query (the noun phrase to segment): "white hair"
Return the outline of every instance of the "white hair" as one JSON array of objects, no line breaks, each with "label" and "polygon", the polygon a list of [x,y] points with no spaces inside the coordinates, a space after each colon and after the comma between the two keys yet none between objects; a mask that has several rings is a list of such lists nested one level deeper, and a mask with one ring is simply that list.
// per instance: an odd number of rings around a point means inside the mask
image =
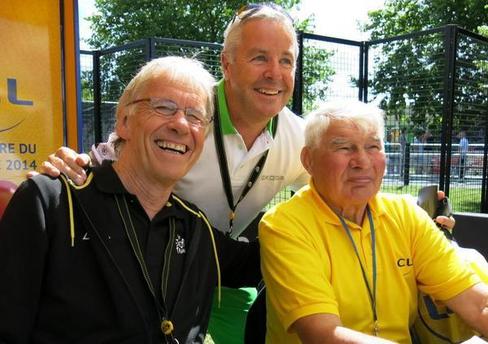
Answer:
[{"label": "white hair", "polygon": [[[195,59],[177,56],[167,56],[154,59],[145,64],[131,80],[124,90],[118,102],[116,113],[117,121],[122,119],[124,110],[127,104],[132,101],[134,96],[147,82],[156,78],[162,82],[170,83],[176,81],[200,92],[205,96],[205,111],[208,118],[212,117],[214,110],[214,87],[216,82],[214,77],[206,70],[201,62]],[[125,141],[114,133],[112,141],[117,154]]]},{"label": "white hair", "polygon": [[167,56],[151,60],[142,67],[125,88],[122,95],[119,100],[119,106],[123,106],[127,103],[133,100],[132,98],[137,92],[146,82],[155,78],[161,78],[168,82],[177,81],[201,92],[205,95],[206,100],[205,109],[207,116],[212,116],[213,112],[213,89],[215,85],[215,78],[206,70],[201,62],[195,59],[177,56]]},{"label": "white hair", "polygon": [[376,106],[358,101],[346,100],[348,101],[339,101],[327,102],[323,104],[316,110],[306,116],[305,137],[305,145],[308,147],[314,147],[318,145],[322,136],[325,134],[330,124],[331,120],[348,121],[352,122],[364,131],[368,131],[372,130],[376,132],[376,135],[383,145],[384,135],[384,112]]}]

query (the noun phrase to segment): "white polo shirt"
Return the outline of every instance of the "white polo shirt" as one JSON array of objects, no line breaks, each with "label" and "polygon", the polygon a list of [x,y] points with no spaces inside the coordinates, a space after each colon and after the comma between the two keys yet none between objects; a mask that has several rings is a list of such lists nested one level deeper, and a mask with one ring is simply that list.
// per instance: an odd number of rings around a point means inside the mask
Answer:
[{"label": "white polo shirt", "polygon": [[[246,196],[236,208],[232,236],[237,237],[278,192],[287,186],[298,188],[306,184],[309,177],[300,161],[300,153],[304,143],[304,121],[285,107],[279,114],[278,126],[274,139],[269,129],[264,130],[248,151],[241,136],[232,125],[225,99],[224,84],[222,80],[218,83],[217,92],[218,103],[216,107],[219,112],[234,200],[238,199],[251,172],[265,151],[269,150],[268,156],[263,169],[258,179]],[[230,211],[223,186],[214,139],[214,128],[212,127],[207,135],[202,155],[190,172],[176,185],[174,192],[178,195],[198,205],[206,214],[217,229],[224,232],[229,231],[229,215]]]},{"label": "white polo shirt", "polygon": [[[237,206],[231,236],[236,239],[278,192],[289,185],[295,190],[308,183],[309,176],[300,162],[300,153],[304,143],[304,121],[285,107],[279,114],[278,125],[274,139],[268,127],[257,139],[248,151],[241,136],[232,125],[226,103],[223,79],[218,83],[217,90],[218,104],[214,104],[219,112],[234,200],[237,201],[252,170],[266,150],[270,150],[261,174],[246,196]],[[203,150],[199,159],[193,167],[176,185],[173,193],[195,204],[204,211],[214,227],[223,232],[229,232],[229,208],[220,172],[219,161],[214,140],[214,129],[212,125],[207,134]],[[101,143],[94,155],[106,159],[114,156],[107,156],[107,151],[112,151]]]}]

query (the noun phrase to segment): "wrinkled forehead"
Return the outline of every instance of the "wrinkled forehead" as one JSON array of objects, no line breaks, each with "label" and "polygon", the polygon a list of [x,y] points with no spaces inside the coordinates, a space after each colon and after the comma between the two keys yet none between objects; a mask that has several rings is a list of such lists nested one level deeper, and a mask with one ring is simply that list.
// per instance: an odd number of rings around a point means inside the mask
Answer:
[{"label": "wrinkled forehead", "polygon": [[275,20],[264,19],[260,18],[254,18],[245,23],[244,23],[241,29],[241,38],[237,44],[239,46],[245,46],[249,45],[249,41],[256,43],[264,43],[268,45],[270,40],[273,40],[273,46],[266,46],[267,49],[278,48],[291,52],[295,56],[295,36],[283,24]]},{"label": "wrinkled forehead", "polygon": [[271,36],[275,40],[274,44],[282,46],[286,46],[286,50],[291,51],[295,56],[295,48],[297,48],[297,42],[296,33],[293,27],[289,27],[275,18],[263,18],[257,17],[255,18],[251,18],[241,25],[241,40],[236,44],[241,45],[248,43],[246,39],[242,36],[251,35],[255,39],[259,41],[260,37],[263,41],[267,41]]},{"label": "wrinkled forehead", "polygon": [[[296,33],[292,21],[282,14],[265,6],[260,8],[256,13],[254,10],[246,11],[253,14],[248,16],[246,12],[243,12],[241,18],[245,18],[242,20],[235,20],[230,22],[224,33],[224,51],[228,53],[233,54],[238,47],[243,48],[242,44],[247,42],[243,37],[243,30],[252,26],[254,33],[261,33],[262,37],[266,37],[268,41],[272,36],[274,41],[272,45],[280,43],[282,37],[287,40],[284,35],[277,34],[277,31],[283,32],[287,32],[287,36],[290,36],[292,42],[291,47],[293,51],[293,56],[296,58],[298,54],[298,45]],[[266,46],[271,47],[269,41]],[[256,25],[255,23],[259,23],[261,25]]]},{"label": "wrinkled forehead", "polygon": [[329,124],[329,125],[323,134],[328,140],[332,140],[337,138],[355,140],[359,138],[359,137],[369,139],[377,140],[381,140],[381,138],[378,131],[379,129],[375,122],[362,118],[331,118]]},{"label": "wrinkled forehead", "polygon": [[176,93],[183,94],[190,94],[197,98],[202,102],[201,106],[205,107],[207,94],[205,88],[193,78],[179,77],[175,75],[161,74],[156,74],[140,83],[134,90],[134,94],[135,98],[152,97],[169,97]]}]

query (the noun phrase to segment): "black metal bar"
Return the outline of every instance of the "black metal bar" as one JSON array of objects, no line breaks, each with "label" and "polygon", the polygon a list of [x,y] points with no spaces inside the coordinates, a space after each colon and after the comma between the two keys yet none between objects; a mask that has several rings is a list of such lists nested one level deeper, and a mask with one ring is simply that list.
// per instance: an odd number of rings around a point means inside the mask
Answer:
[{"label": "black metal bar", "polygon": [[301,32],[302,35],[304,39],[309,39],[326,42],[336,43],[346,45],[351,45],[360,47],[362,44],[362,42],[358,41],[344,39],[327,36],[317,35],[318,34],[307,33]]},{"label": "black metal bar", "polygon": [[370,46],[369,42],[365,42],[365,45],[363,57],[363,97],[361,100],[365,102],[368,102],[368,86],[369,80],[368,82],[369,65],[368,61],[369,57],[369,48]]},{"label": "black metal bar", "polygon": [[479,34],[467,30],[460,27],[457,27],[458,33],[459,34],[467,35],[468,36],[474,40],[480,43],[484,43],[482,44],[488,43],[488,38]]},{"label": "black metal bar", "polygon": [[[222,44],[202,42],[185,40],[164,38],[149,38],[155,43],[160,43],[176,45],[181,45],[197,47],[206,47],[220,49],[222,48]],[[124,51],[129,49],[140,48],[144,47],[147,43],[147,39],[141,39],[129,43],[101,50],[100,51],[100,56],[117,52]]]},{"label": "black metal bar", "polygon": [[156,43],[160,43],[178,45],[182,45],[196,47],[206,47],[216,49],[222,49],[223,45],[218,43],[214,43],[197,41],[183,40],[179,39],[163,38],[153,38],[154,42]]},{"label": "black metal bar", "polygon": [[141,39],[136,41],[121,45],[105,49],[99,50],[99,55],[101,56],[109,54],[113,54],[113,53],[127,50],[137,48],[142,48],[144,47],[146,43],[146,39]]},{"label": "black metal bar", "polygon": [[364,56],[365,46],[364,42],[360,45],[359,50],[359,67],[358,74],[359,72],[358,83],[358,97],[359,101],[363,101],[364,78]]},{"label": "black metal bar", "polygon": [[147,38],[145,41],[145,56],[146,62],[147,62],[151,61],[154,57],[154,50],[155,52],[154,46],[154,42],[153,38]]},{"label": "black metal bar", "polygon": [[410,160],[410,144],[408,141],[405,146],[405,151],[403,152],[404,156],[403,162],[404,160],[403,172],[403,176],[404,186],[408,186],[409,184],[409,180]]},{"label": "black metal bar", "polygon": [[368,41],[369,44],[373,45],[378,44],[387,43],[395,41],[408,39],[415,38],[417,37],[435,33],[441,33],[443,32],[445,27],[438,27],[440,28],[435,28],[418,32],[415,32],[407,34],[397,36],[374,40]]},{"label": "black metal bar", "polygon": [[[480,207],[480,211],[483,213],[488,213],[488,133],[488,120],[485,120],[485,127],[484,148],[482,178],[481,202]],[[487,111],[484,118],[488,118],[488,105],[487,107]]]},{"label": "black metal bar", "polygon": [[449,195],[450,183],[450,177],[452,138],[451,136],[453,123],[454,111],[454,97],[455,79],[456,65],[457,43],[457,27],[454,25],[448,25],[444,27],[444,47],[446,64],[444,70],[444,97],[441,142],[440,160],[439,183],[439,188]]},{"label": "black metal bar", "polygon": [[149,38],[150,42],[150,58],[151,60],[155,58],[156,58],[156,43],[154,39],[155,38]]},{"label": "black metal bar", "polygon": [[93,83],[94,93],[93,91],[94,98],[93,102],[94,110],[94,134],[95,142],[102,142],[102,131],[101,126],[102,128],[101,109],[101,94],[100,61],[100,51],[94,51],[93,56]]},{"label": "black metal bar", "polygon": [[297,36],[299,51],[297,59],[297,62],[295,74],[295,85],[293,93],[292,111],[297,115],[302,116],[303,110],[303,50],[303,32],[297,32]]}]

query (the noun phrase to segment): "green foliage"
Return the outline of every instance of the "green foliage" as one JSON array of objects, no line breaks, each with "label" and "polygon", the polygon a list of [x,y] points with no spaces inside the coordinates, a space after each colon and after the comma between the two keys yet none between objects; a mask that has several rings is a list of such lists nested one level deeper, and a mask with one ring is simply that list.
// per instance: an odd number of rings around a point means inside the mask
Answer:
[{"label": "green foliage", "polygon": [[[92,46],[98,49],[121,44],[148,37],[159,37],[183,39],[211,42],[223,42],[223,32],[227,23],[241,6],[254,1],[230,0],[221,1],[217,0],[139,0],[135,1],[119,0],[96,0],[95,4],[99,14],[90,17],[91,25],[94,35],[89,41]],[[277,0],[273,2],[280,5],[284,8],[288,9],[298,4],[301,0]]]},{"label": "green foliage", "polygon": [[309,46],[304,47],[303,72],[303,83],[304,87],[303,92],[303,113],[307,113],[313,110],[315,103],[319,100],[324,100],[330,83],[335,73],[334,69],[325,61],[329,61],[333,53],[317,47]]},{"label": "green foliage", "polygon": [[[139,0],[135,1],[119,0],[96,0],[95,5],[99,13],[89,18],[93,35],[87,42],[96,49],[101,49],[130,42],[148,37],[171,38],[210,42],[223,42],[223,32],[227,24],[238,9],[244,5],[254,1],[230,0],[221,1],[217,0]],[[298,4],[301,0],[277,0],[273,2],[280,5],[284,8],[288,9]]]},{"label": "green foliage", "polygon": [[[195,0],[139,0],[135,1],[117,0],[96,0],[97,14],[90,17],[93,34],[88,43],[96,49],[104,49],[151,37],[181,39],[205,42],[222,42],[225,27],[240,6],[253,1],[231,0],[209,0],[205,1]],[[121,53],[103,56],[101,62],[102,100],[116,100],[125,86],[139,66],[145,62],[145,53],[143,45]],[[331,53],[312,47],[307,47],[304,56],[304,109],[309,110],[312,105],[312,99],[323,98],[331,78],[334,73],[328,62]],[[189,49],[181,47],[156,47],[156,55],[175,54],[192,56],[198,51],[200,60],[206,54],[205,62],[207,66],[217,77],[220,73],[218,63],[219,51],[200,47]],[[314,16],[296,24],[297,30],[310,31],[314,25]],[[301,0],[278,0],[273,2],[280,5],[285,9],[289,9],[299,4]],[[88,86],[92,83],[84,79],[83,84]],[[170,51],[164,51],[164,49],[175,49]],[[88,74],[84,78],[92,76]]]},{"label": "green foliage", "polygon": [[[443,102],[443,79],[446,67],[444,39],[444,33],[435,33],[376,45],[376,52],[373,59],[374,73],[369,81],[370,93],[375,97],[381,97],[380,105],[397,125],[412,128],[428,128],[436,130],[441,129]],[[488,10],[485,6],[487,0],[386,0],[384,9],[369,12],[369,20],[362,28],[370,33],[373,40],[382,39],[443,26],[449,24],[455,24],[469,31],[477,32],[478,28],[488,22]],[[477,90],[478,85],[472,83],[479,69],[465,67],[467,63],[474,63],[487,51],[475,46],[467,38],[458,42],[457,59],[462,62],[456,71],[456,80],[472,82],[456,95],[455,102],[469,104],[487,101]]]},{"label": "green foliage", "polygon": [[93,72],[91,71],[83,71],[81,74],[81,79],[82,99],[86,101],[86,100],[93,101]]},{"label": "green foliage", "polygon": [[[478,32],[482,35],[488,38],[488,25],[483,25],[479,27],[478,28]],[[485,60],[479,61],[479,65],[481,69],[485,72],[488,72],[488,63],[487,59],[483,59]],[[485,7],[485,11],[486,9],[488,12],[488,3]]]},{"label": "green foliage", "polygon": [[364,30],[371,32],[371,39],[377,39],[389,37],[412,32],[434,28],[450,24],[454,24],[476,33],[478,26],[485,25],[488,21],[488,10],[486,7],[486,0],[386,0],[384,9],[369,12],[369,22],[362,26]]}]

